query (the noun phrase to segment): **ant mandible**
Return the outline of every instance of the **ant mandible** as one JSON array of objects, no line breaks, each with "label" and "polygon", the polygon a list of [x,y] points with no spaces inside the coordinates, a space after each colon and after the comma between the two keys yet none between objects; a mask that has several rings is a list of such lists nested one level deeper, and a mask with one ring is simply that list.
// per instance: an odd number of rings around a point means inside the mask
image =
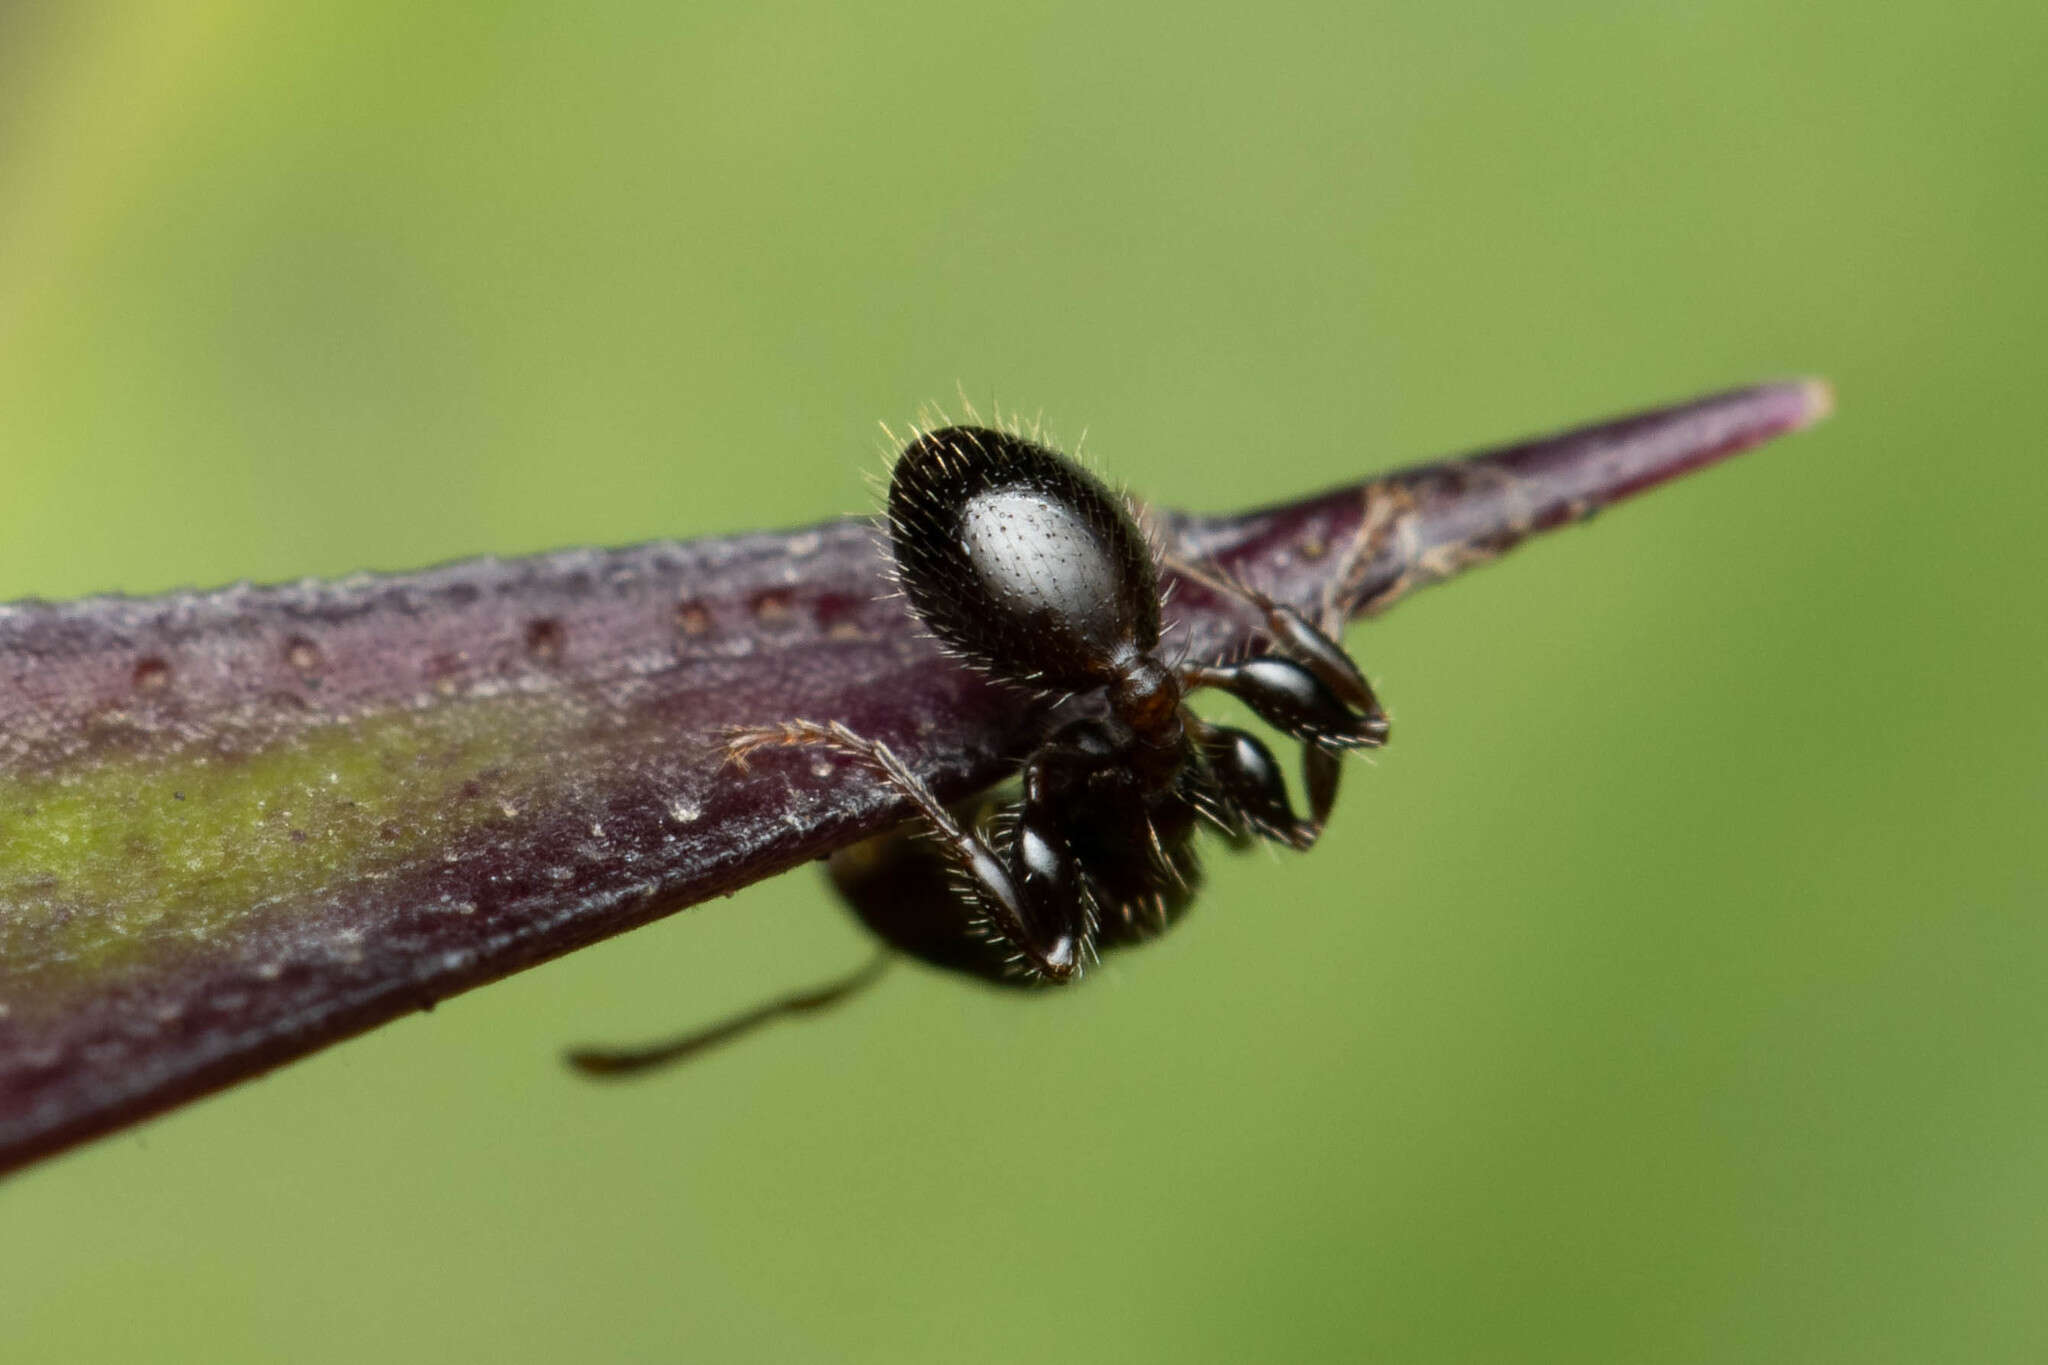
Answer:
[{"label": "ant mandible", "polygon": [[[738,762],[765,745],[819,745],[856,758],[913,803],[926,840],[893,835],[835,856],[831,875],[861,917],[891,946],[940,965],[1009,984],[1072,982],[1099,948],[1138,941],[1166,929],[1190,901],[1198,875],[1191,838],[1204,818],[1240,844],[1259,837],[1304,850],[1320,835],[1337,795],[1343,753],[1384,744],[1389,722],[1362,673],[1328,631],[1245,586],[1198,574],[1262,615],[1267,651],[1228,664],[1171,663],[1161,657],[1161,592],[1155,555],[1124,500],[1071,460],[1015,433],[976,426],[950,426],[918,436],[896,461],[887,498],[887,530],[896,579],[915,612],[949,653],[991,678],[1076,703],[1022,763],[1018,799],[999,811],[985,798],[956,817],[887,746],[838,724],[799,720],[735,734],[730,750]],[[875,978],[876,964],[840,982],[767,1005],[716,1028],[649,1049],[573,1053],[582,1069],[612,1074],[670,1061],[778,1016],[829,1006]],[[1297,815],[1274,753],[1251,732],[1202,720],[1185,703],[1201,687],[1223,689],[1303,748],[1302,780],[1309,815]]]}]

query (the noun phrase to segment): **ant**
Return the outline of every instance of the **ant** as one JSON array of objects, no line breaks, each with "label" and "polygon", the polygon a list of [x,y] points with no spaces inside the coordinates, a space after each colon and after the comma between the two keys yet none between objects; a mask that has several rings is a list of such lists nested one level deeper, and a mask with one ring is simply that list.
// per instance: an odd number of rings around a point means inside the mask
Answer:
[{"label": "ant", "polygon": [[[734,733],[729,750],[737,763],[762,746],[815,744],[854,758],[912,802],[922,840],[897,832],[833,856],[829,872],[856,912],[893,949],[1003,984],[1049,985],[1073,982],[1100,948],[1137,942],[1168,929],[1192,899],[1199,876],[1192,835],[1205,819],[1240,846],[1259,838],[1306,850],[1320,835],[1335,803],[1344,753],[1384,745],[1390,725],[1370,686],[1331,632],[1246,586],[1182,568],[1262,615],[1266,650],[1224,665],[1162,659],[1159,561],[1125,500],[1071,460],[1018,434],[977,426],[950,426],[917,436],[894,464],[885,516],[894,575],[911,607],[948,653],[992,679],[1063,700],[1050,731],[1023,761],[1015,800],[981,799],[951,811],[883,744],[837,724],[800,720]],[[714,1028],[647,1049],[573,1052],[570,1061],[587,1072],[618,1075],[678,1059],[778,1017],[830,1006],[873,981],[887,958],[835,983],[773,1002]],[[1278,759],[1253,733],[1200,719],[1185,703],[1200,688],[1225,690],[1279,732],[1301,743],[1306,818],[1295,812]]]}]

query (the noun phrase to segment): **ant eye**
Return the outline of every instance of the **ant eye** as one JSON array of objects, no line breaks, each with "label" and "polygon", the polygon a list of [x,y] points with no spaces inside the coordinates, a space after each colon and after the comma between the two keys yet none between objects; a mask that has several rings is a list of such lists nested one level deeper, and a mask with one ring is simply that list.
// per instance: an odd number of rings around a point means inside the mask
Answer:
[{"label": "ant eye", "polygon": [[1072,462],[1044,446],[989,428],[951,427],[925,435],[909,446],[896,464],[887,501],[892,550],[904,590],[918,614],[951,650],[1000,678],[1058,688],[1079,688],[1104,683],[1157,644],[1160,629],[1157,578],[1149,551],[1121,498]]}]

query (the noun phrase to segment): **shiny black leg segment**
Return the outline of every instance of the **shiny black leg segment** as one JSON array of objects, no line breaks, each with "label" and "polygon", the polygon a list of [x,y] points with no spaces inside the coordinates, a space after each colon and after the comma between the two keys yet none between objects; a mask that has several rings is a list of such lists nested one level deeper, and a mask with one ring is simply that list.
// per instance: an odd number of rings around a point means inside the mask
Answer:
[{"label": "shiny black leg segment", "polygon": [[1333,809],[1341,782],[1343,754],[1316,745],[1304,746],[1302,765],[1305,792],[1310,808],[1307,837],[1298,845],[1304,849],[1312,845],[1326,824]]},{"label": "shiny black leg segment", "polygon": [[1292,610],[1277,605],[1259,595],[1254,599],[1266,611],[1266,625],[1277,649],[1306,667],[1347,706],[1378,722],[1381,742],[1385,739],[1386,718],[1366,678],[1336,640]]},{"label": "shiny black leg segment", "polygon": [[1301,820],[1293,809],[1279,763],[1265,744],[1248,732],[1226,726],[1205,726],[1198,742],[1212,780],[1228,833],[1254,835],[1302,847],[1313,840],[1315,827]]},{"label": "shiny black leg segment", "polygon": [[1187,685],[1217,687],[1238,697],[1270,724],[1291,737],[1332,750],[1377,747],[1385,741],[1385,718],[1354,711],[1306,665],[1281,655],[1266,655],[1223,666],[1195,666],[1181,670]]}]

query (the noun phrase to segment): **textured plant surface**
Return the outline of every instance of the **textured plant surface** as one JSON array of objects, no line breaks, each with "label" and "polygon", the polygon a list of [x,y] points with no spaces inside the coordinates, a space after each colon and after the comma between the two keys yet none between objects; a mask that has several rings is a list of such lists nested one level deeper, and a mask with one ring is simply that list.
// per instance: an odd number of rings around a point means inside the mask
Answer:
[{"label": "textured plant surface", "polygon": [[[796,718],[839,721],[888,743],[944,797],[995,782],[1033,733],[1032,709],[942,656],[887,586],[870,522],[843,520],[789,532],[457,563],[414,574],[0,608],[0,1164],[7,1170],[490,980],[832,851],[900,820],[903,805],[863,773],[819,752],[763,753],[744,771],[725,761],[726,729]],[[1548,529],[1824,416],[1825,388],[1791,382],[1741,390],[1570,433],[1407,470],[1281,506],[1221,518],[1151,513],[1170,555],[1222,569],[1301,609],[1364,616]],[[1252,624],[1227,600],[1185,577],[1171,584],[1169,627],[1197,657],[1220,657],[1244,644]]]}]

